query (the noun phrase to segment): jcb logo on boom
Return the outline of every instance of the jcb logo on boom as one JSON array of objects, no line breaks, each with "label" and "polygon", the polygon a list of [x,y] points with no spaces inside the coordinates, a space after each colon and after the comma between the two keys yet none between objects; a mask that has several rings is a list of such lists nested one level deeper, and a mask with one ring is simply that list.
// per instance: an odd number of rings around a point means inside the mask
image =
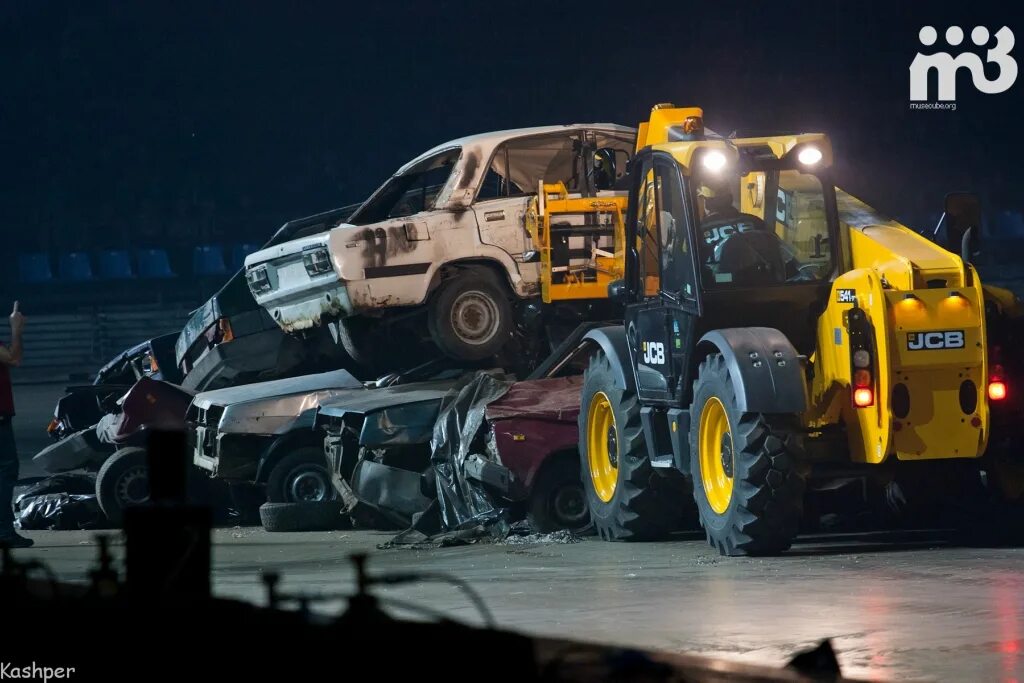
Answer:
[{"label": "jcb logo on boom", "polygon": [[665,351],[664,344],[660,342],[643,342],[643,362],[650,365],[659,365],[665,363]]},{"label": "jcb logo on boom", "polygon": [[964,330],[953,330],[951,331],[942,331],[909,333],[907,348],[911,350],[930,350],[963,348],[965,344]]}]

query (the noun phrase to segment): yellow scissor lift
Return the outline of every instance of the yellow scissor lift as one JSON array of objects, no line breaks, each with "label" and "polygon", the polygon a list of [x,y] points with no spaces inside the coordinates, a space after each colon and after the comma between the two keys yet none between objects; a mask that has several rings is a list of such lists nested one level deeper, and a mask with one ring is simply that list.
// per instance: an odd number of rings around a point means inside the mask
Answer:
[{"label": "yellow scissor lift", "polygon": [[[545,184],[541,181],[538,194],[527,213],[526,226],[535,250],[540,254],[540,275],[542,299],[545,304],[557,301],[607,298],[608,283],[623,277],[624,269],[625,212],[627,204],[627,196],[571,197],[564,183]],[[573,264],[567,242],[573,237],[591,238],[591,253],[585,263]],[[597,246],[601,237],[612,237],[613,251],[604,250]],[[558,245],[567,247],[559,250]]]}]

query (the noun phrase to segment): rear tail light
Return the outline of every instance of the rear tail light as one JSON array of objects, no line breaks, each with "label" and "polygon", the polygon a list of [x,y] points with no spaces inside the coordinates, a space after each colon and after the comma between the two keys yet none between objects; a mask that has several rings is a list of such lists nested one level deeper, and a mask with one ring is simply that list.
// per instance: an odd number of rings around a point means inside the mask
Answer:
[{"label": "rear tail light", "polygon": [[853,394],[853,402],[855,407],[859,408],[863,408],[872,406],[874,402],[874,394],[872,389],[867,387],[862,387],[858,388],[855,388]]},{"label": "rear tail light", "polygon": [[303,263],[307,272],[311,276],[316,276],[330,271],[332,267],[328,250],[323,247],[307,248],[303,253]]},{"label": "rear tail light", "polygon": [[60,423],[56,417],[53,417],[47,427],[47,433],[52,434],[60,427]]},{"label": "rear tail light", "polygon": [[247,282],[251,291],[254,295],[258,295],[270,291],[272,287],[266,266],[258,266],[247,271],[246,276]]},{"label": "rear tail light", "polygon": [[218,319],[219,343],[226,343],[235,339],[234,334],[230,322],[227,318]]},{"label": "rear tail light", "polygon": [[988,386],[988,397],[990,401],[1001,401],[1006,399],[1008,392],[1008,388],[1004,378],[1005,376],[1003,367],[997,364],[992,370]]},{"label": "rear tail light", "polygon": [[155,374],[159,372],[159,365],[154,355],[150,354],[147,357],[149,368],[149,374],[151,375]]},{"label": "rear tail light", "polygon": [[851,400],[854,408],[866,408],[874,405],[873,351],[873,329],[864,312],[856,305],[846,313],[846,324],[851,352],[850,360],[851,368],[851,383],[852,387]]}]

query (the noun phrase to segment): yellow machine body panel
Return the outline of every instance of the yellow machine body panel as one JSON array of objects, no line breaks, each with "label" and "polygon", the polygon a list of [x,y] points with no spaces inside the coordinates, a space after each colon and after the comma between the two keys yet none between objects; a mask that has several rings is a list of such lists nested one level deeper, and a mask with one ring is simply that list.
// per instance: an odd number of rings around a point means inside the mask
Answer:
[{"label": "yellow machine body panel", "polygon": [[[928,459],[939,457],[977,457],[983,454],[988,436],[986,345],[984,322],[984,304],[980,288],[914,290],[911,296],[895,291],[886,292],[892,319],[892,354],[890,360],[894,381],[906,385],[910,411],[899,422],[901,428],[894,433],[895,454],[900,460]],[[970,397],[969,410],[965,410],[964,400]]]},{"label": "yellow machine body panel", "polygon": [[[843,423],[846,427],[850,457],[853,462],[876,463],[883,462],[892,450],[892,417],[889,403],[891,394],[890,339],[886,333],[889,312],[881,280],[871,269],[856,269],[840,275],[834,282],[828,307],[818,319],[817,350],[812,359],[814,372],[809,393],[810,398],[805,421],[812,429]],[[846,297],[849,292],[854,292],[856,305],[863,310],[874,331],[874,405],[864,408],[854,408],[851,398],[853,384],[848,315],[854,304]]]}]

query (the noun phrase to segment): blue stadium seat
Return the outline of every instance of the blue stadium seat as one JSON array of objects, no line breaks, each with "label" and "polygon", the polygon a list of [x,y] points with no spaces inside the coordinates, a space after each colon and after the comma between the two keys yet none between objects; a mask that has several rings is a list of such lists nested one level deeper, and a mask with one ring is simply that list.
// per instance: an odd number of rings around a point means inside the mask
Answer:
[{"label": "blue stadium seat", "polygon": [[41,252],[39,253],[23,253],[18,255],[20,282],[32,284],[53,282],[54,277],[48,253]]},{"label": "blue stadium seat", "polygon": [[236,244],[231,247],[231,267],[233,271],[239,270],[243,267],[246,256],[259,250],[261,245],[253,244]]},{"label": "blue stadium seat", "polygon": [[193,251],[193,274],[199,276],[211,276],[224,275],[228,273],[227,266],[224,259],[224,252],[222,248],[218,246],[208,245],[196,246]]},{"label": "blue stadium seat", "polygon": [[92,266],[88,252],[66,252],[59,255],[58,268],[59,276],[62,281],[73,282],[83,282],[92,281],[94,278]]},{"label": "blue stadium seat", "polygon": [[1001,237],[1007,238],[1024,236],[1024,216],[1020,212],[1012,211],[1001,211],[997,217],[997,234]]},{"label": "blue stadium seat", "polygon": [[166,250],[150,248],[151,249],[140,249],[136,251],[136,256],[138,264],[138,272],[140,277],[150,279],[164,279],[176,277],[171,268]]},{"label": "blue stadium seat", "polygon": [[103,279],[110,280],[130,279],[135,277],[132,269],[130,253],[126,250],[118,250],[109,249],[105,250],[101,250],[98,255],[99,277]]}]

